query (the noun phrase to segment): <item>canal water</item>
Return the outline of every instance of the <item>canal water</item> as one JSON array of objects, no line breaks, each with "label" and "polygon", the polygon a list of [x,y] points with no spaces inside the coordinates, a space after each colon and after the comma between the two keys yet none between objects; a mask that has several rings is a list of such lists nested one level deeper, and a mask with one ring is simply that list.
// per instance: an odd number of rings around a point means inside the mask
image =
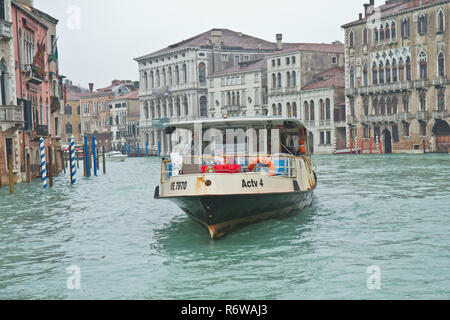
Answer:
[{"label": "canal water", "polygon": [[[218,242],[210,241],[206,230],[189,219],[171,202],[153,200],[154,188],[159,182],[159,160],[154,158],[129,159],[124,163],[108,163],[108,174],[88,179],[79,177],[79,184],[70,188],[68,176],[57,177],[53,190],[42,191],[39,181],[18,186],[12,197],[7,187],[0,188],[0,299],[450,299],[450,155],[415,155],[349,156],[315,156],[313,160],[317,166],[319,183],[312,207],[292,218],[264,222],[247,227]],[[67,289],[67,279],[72,276],[66,269],[72,266],[80,269],[80,290]]]}]

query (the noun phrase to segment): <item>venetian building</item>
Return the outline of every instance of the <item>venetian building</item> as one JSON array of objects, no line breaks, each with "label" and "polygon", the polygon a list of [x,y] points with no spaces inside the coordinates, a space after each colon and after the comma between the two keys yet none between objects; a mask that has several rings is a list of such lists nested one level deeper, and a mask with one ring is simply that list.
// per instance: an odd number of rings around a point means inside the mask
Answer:
[{"label": "venetian building", "polygon": [[141,117],[139,126],[141,143],[163,155],[169,154],[172,148],[171,136],[165,133],[164,124],[210,117],[209,106],[213,103],[209,102],[207,76],[226,69],[238,66],[240,62],[252,61],[263,58],[267,54],[278,50],[276,44],[237,32],[226,29],[213,29],[206,32],[158,51],[135,59],[138,63],[141,83],[140,96]]},{"label": "venetian building", "polygon": [[447,63],[449,56],[449,26],[448,21],[449,1],[437,0],[422,1],[392,0],[376,8],[373,0],[364,5],[364,10],[356,21],[344,25],[346,44],[346,90],[348,133],[350,139],[357,137],[368,143],[380,137],[384,153],[438,151],[446,152],[450,146],[450,130],[447,106],[449,99],[449,74]]},{"label": "venetian building", "polygon": [[17,104],[15,73],[15,56],[13,43],[12,10],[10,0],[0,1],[0,185],[7,185],[8,167],[8,156],[11,156],[13,164],[13,170],[17,181],[22,180],[23,176],[21,173],[21,158],[23,153],[20,144],[21,135],[19,130],[23,128],[24,118],[23,107]]}]

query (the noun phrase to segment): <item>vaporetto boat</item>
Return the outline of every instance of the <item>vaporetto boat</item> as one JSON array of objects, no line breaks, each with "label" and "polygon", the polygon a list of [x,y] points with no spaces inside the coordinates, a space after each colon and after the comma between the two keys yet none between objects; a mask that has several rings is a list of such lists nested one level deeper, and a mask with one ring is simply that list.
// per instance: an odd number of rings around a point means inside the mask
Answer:
[{"label": "vaporetto boat", "polygon": [[245,225],[268,219],[280,218],[298,213],[302,210],[311,206],[313,201],[313,193],[317,185],[317,179],[310,156],[307,130],[299,120],[286,118],[236,118],[178,123],[167,127],[166,132],[173,133],[181,129],[199,133],[198,129],[200,125],[202,139],[208,131],[222,132],[239,130],[246,133],[243,147],[237,142],[229,144],[223,143],[217,149],[217,139],[209,149],[212,153],[198,155],[173,153],[170,158],[163,158],[161,169],[161,182],[155,191],[155,198],[169,200],[175,203],[191,218],[205,227],[213,240],[220,239],[236,229]]},{"label": "vaporetto boat", "polygon": [[128,157],[129,156],[125,155],[118,151],[113,151],[106,154],[106,159],[110,161],[117,162],[124,162]]}]

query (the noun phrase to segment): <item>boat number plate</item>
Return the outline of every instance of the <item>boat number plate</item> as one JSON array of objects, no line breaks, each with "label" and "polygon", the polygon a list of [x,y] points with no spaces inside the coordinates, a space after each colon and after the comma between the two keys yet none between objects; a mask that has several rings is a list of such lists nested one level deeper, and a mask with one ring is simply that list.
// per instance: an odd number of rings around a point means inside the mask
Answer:
[{"label": "boat number plate", "polygon": [[187,188],[187,184],[189,184],[185,181],[180,181],[182,182],[172,182],[171,185],[171,190],[173,191],[186,190]]},{"label": "boat number plate", "polygon": [[259,182],[257,180],[253,180],[253,179],[249,181],[243,180],[242,181],[242,188],[253,188],[264,187],[264,182],[262,178]]}]

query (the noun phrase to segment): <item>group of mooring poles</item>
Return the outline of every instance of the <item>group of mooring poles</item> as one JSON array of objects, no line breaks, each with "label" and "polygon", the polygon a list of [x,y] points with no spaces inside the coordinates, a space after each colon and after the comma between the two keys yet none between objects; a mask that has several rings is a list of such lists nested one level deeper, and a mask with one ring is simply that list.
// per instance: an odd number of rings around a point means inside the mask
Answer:
[{"label": "group of mooring poles", "polygon": [[[354,140],[350,140],[350,154],[364,154],[364,140],[361,140],[361,147],[359,144],[358,136],[357,138],[356,136]],[[373,149],[373,143],[372,139],[370,139],[369,146],[369,154],[374,154],[374,151],[375,151],[375,154],[383,154],[382,143],[382,142],[379,136],[375,136],[376,144],[376,150],[374,150]],[[337,155],[338,148],[337,139],[335,136],[334,140],[333,153]],[[342,150],[342,140],[340,143],[340,147]]]},{"label": "group of mooring poles", "polygon": [[92,137],[92,142],[91,149],[88,143],[88,139],[85,135],[84,140],[83,150],[84,154],[83,161],[84,159],[84,177],[91,177],[91,169],[93,169],[94,176],[97,176],[100,169],[100,157],[102,157],[103,170],[103,174],[106,174],[106,163],[105,152],[103,149],[103,153],[99,154],[97,151],[97,146],[95,136]]},{"label": "group of mooring poles", "polygon": [[[124,143],[123,148],[123,154],[128,155],[132,154],[131,153],[131,146],[126,143]],[[139,142],[138,144],[137,142],[136,147],[133,146],[133,149],[134,147],[136,151],[136,153],[137,157],[141,157],[141,146]],[[148,143],[146,143],[145,146],[145,156],[148,157],[149,157],[149,152]]]}]

